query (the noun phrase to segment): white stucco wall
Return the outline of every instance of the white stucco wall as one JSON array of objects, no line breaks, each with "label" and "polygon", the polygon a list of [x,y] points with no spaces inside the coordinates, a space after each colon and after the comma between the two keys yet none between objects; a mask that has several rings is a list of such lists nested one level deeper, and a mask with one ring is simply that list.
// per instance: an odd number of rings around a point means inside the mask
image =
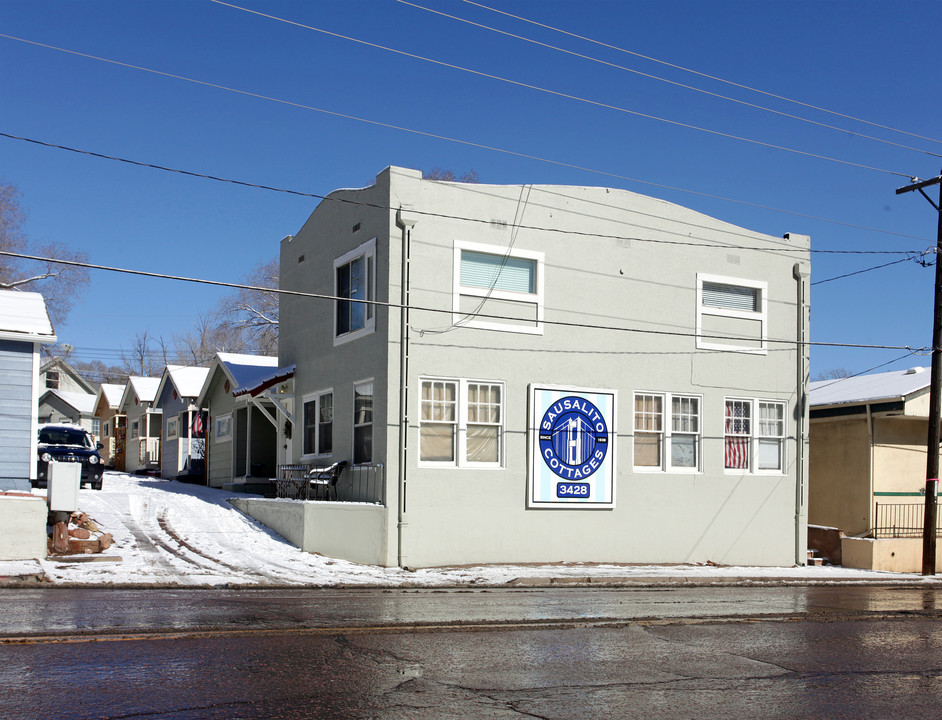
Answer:
[{"label": "white stucco wall", "polygon": [[[468,185],[422,181],[416,172],[393,168],[379,175],[375,187],[331,194],[354,203],[323,201],[297,236],[282,242],[282,288],[333,294],[333,259],[376,237],[377,300],[399,303],[403,232],[395,220],[400,205],[415,222],[411,237],[408,441],[405,523],[399,533],[399,311],[378,309],[375,332],[347,344],[333,346],[333,303],[301,298],[282,298],[281,364],[296,363],[296,402],[306,393],[328,389],[334,392],[334,454],[329,460],[349,459],[352,428],[352,384],[367,377],[374,380],[374,458],[385,463],[388,489],[387,563],[420,566],[475,562],[705,562],[790,565],[804,557],[807,473],[799,474],[796,432],[799,356],[794,344],[771,343],[764,354],[699,350],[696,337],[698,273],[766,283],[768,338],[795,340],[799,318],[794,264],[808,268],[807,237],[785,240],[741,229],[672,204],[623,191],[597,188]],[[617,500],[613,510],[527,509],[528,447],[528,388],[531,383],[617,390]],[[451,326],[452,309],[455,242],[544,253],[545,318],[569,325],[546,324],[539,335]],[[423,467],[417,460],[419,388],[422,377],[500,381],[505,389],[504,458],[500,469]],[[633,395],[636,391],[682,393],[701,397],[702,464],[697,473],[643,472],[633,468]],[[785,472],[763,475],[723,469],[724,399],[729,397],[786,402]],[[481,312],[498,314],[506,307],[485,305]]]}]

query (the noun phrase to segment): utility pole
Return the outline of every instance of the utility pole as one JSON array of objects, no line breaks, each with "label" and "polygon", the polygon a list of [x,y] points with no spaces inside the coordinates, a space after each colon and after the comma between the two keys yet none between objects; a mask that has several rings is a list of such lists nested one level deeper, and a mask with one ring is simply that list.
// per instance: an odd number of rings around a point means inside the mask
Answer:
[{"label": "utility pole", "polygon": [[[942,174],[932,179],[921,181],[914,177],[912,184],[896,189],[896,195],[918,190],[933,206],[938,213],[937,242],[935,268],[934,318],[933,325],[927,449],[927,464],[923,540],[922,575],[935,575],[936,555],[936,525],[939,466],[940,430],[940,416],[942,412]],[[924,188],[940,184],[940,196],[938,205],[925,193]]]}]

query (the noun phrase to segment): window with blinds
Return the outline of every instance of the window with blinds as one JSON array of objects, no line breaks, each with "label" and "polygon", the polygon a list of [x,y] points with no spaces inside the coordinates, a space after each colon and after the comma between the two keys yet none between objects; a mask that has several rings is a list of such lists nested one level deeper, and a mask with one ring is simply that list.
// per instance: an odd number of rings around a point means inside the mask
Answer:
[{"label": "window with blinds", "polygon": [[735,278],[699,274],[697,289],[697,347],[701,349],[721,350],[762,354],[767,353],[767,283]]},{"label": "window with blinds", "polygon": [[543,304],[543,278],[544,254],[539,252],[460,241],[454,243],[453,322],[457,327],[468,327],[534,334],[542,334]]}]

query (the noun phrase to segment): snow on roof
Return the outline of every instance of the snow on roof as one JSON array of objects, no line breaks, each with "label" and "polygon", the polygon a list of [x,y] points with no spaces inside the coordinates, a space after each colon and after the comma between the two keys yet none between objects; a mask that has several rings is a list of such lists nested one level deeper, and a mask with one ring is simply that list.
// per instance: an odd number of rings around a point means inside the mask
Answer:
[{"label": "snow on roof", "polygon": [[101,383],[98,396],[104,396],[109,407],[115,408],[119,405],[126,386],[124,385],[117,384]]},{"label": "snow on roof", "polygon": [[153,402],[160,382],[160,378],[140,377],[134,376],[129,378],[129,384],[141,402]]},{"label": "snow on roof", "polygon": [[897,371],[830,380],[817,381],[809,383],[810,406],[818,406],[844,404],[860,404],[875,401],[903,398],[928,387],[930,383],[930,368],[915,367],[904,371]]},{"label": "snow on roof", "polygon": [[233,393],[238,389],[258,384],[261,380],[271,374],[271,369],[277,367],[278,361],[277,357],[260,356],[229,353],[217,353],[218,361],[225,365],[227,371],[235,382]]},{"label": "snow on roof", "polygon": [[254,384],[250,385],[240,386],[239,390],[234,395],[241,395],[250,393],[255,396],[272,386],[280,383],[293,377],[296,369],[296,363],[291,365],[279,368],[263,377],[259,378]]},{"label": "snow on roof", "polygon": [[38,293],[3,290],[0,293],[0,338],[25,341],[49,343],[57,341],[42,295]]},{"label": "snow on roof", "polygon": [[96,396],[82,392],[76,392],[64,391],[56,389],[49,389],[44,394],[49,394],[57,396],[70,406],[76,410],[83,414],[90,414],[94,412]]},{"label": "snow on roof", "polygon": [[197,397],[200,392],[210,368],[200,367],[176,366],[168,366],[167,371],[174,386],[181,397]]}]

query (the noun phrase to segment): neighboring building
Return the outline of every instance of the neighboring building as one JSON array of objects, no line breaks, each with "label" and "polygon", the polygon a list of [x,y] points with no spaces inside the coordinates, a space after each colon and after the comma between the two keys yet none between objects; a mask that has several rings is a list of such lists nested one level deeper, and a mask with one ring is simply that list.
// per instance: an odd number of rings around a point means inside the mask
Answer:
[{"label": "neighboring building", "polygon": [[95,400],[94,414],[98,418],[101,431],[101,439],[104,448],[100,451],[105,466],[120,471],[125,471],[126,425],[126,416],[119,412],[120,402],[127,385],[104,383],[99,388]]},{"label": "neighboring building", "polygon": [[[621,190],[585,187],[474,185],[423,180],[420,172],[392,167],[363,190],[337,190],[321,202],[296,236],[281,241],[280,269],[281,295],[279,342],[281,367],[294,367],[291,402],[282,403],[275,446],[288,448],[288,462],[319,467],[347,460],[339,491],[363,469],[386,476],[374,504],[305,503],[321,539],[301,544],[304,549],[390,566],[573,561],[639,563],[804,564],[806,559],[806,406],[809,239],[805,236],[772,237],[746,230],[669,203]],[[220,467],[213,470],[212,485],[243,473]],[[232,413],[210,401],[217,429]]]},{"label": "neighboring building", "polygon": [[57,342],[42,295],[36,293],[0,290],[0,490],[17,490],[30,491],[32,482],[36,477],[40,359],[40,347]]},{"label": "neighboring building", "polygon": [[198,408],[208,408],[207,449],[207,484],[213,487],[229,486],[236,490],[247,489],[257,479],[268,481],[275,477],[279,456],[276,412],[270,401],[257,400],[241,390],[254,387],[271,375],[277,367],[278,358],[234,353],[217,353],[211,364],[195,404]]},{"label": "neighboring building", "polygon": [[92,434],[96,441],[100,441],[100,419],[94,414],[96,395],[83,392],[76,392],[50,389],[43,392],[39,399],[38,416],[40,424],[48,423],[69,424],[80,426]]},{"label": "neighboring building", "polygon": [[170,365],[166,367],[161,377],[156,396],[155,407],[162,413],[161,477],[174,479],[182,475],[202,475],[205,455],[205,439],[202,427],[203,417],[196,401],[208,373],[208,368]]},{"label": "neighboring building", "polygon": [[40,371],[40,389],[55,390],[72,393],[96,394],[96,388],[83,377],[62,358],[52,358],[43,364]]},{"label": "neighboring building", "polygon": [[846,566],[913,572],[921,571],[923,514],[925,503],[930,372],[928,368],[918,367],[904,370],[810,383],[809,522],[814,525],[836,528],[848,536],[842,543],[842,563]]},{"label": "neighboring building", "polygon": [[118,413],[126,417],[127,432],[125,450],[125,471],[129,473],[142,472],[152,472],[159,469],[162,417],[161,412],[153,406],[160,378],[154,378],[133,376],[129,379],[118,408]]}]

